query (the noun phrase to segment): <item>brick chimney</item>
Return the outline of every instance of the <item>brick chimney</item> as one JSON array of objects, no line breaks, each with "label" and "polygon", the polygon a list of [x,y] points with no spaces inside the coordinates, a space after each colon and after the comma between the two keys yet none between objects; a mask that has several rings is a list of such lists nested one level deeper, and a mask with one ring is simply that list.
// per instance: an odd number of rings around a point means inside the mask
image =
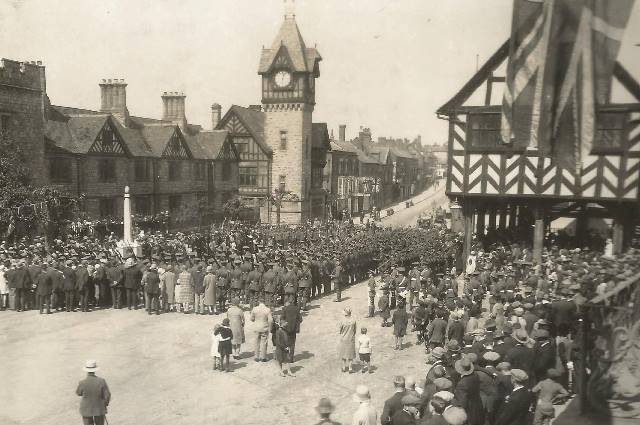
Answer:
[{"label": "brick chimney", "polygon": [[185,111],[185,101],[186,95],[181,92],[164,92],[162,96],[163,104],[163,111],[162,120],[170,121],[182,128],[186,127],[187,121]]},{"label": "brick chimney", "polygon": [[346,138],[346,125],[342,124],[339,127],[339,142],[345,142]]},{"label": "brick chimney", "polygon": [[124,79],[102,79],[102,81],[99,85],[101,89],[101,112],[105,112],[110,113],[116,117],[124,126],[128,126],[129,122],[129,112],[126,105],[126,84]]},{"label": "brick chimney", "polygon": [[221,114],[222,108],[220,104],[216,103],[215,103],[211,106],[212,116],[212,130],[216,129],[221,120]]}]

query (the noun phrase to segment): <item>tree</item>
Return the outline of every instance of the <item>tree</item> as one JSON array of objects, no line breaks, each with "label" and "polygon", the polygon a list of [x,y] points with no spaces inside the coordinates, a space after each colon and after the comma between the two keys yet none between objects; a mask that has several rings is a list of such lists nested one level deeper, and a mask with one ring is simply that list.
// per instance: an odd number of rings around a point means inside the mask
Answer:
[{"label": "tree", "polygon": [[248,205],[238,196],[236,196],[224,203],[223,207],[223,211],[224,217],[230,220],[237,220],[240,216],[243,211],[249,209]]},{"label": "tree", "polygon": [[0,134],[0,185],[3,189],[0,193],[0,225],[8,238],[15,236],[18,224],[22,224],[29,228],[36,227],[45,237],[45,243],[48,248],[48,241],[56,233],[65,214],[77,206],[76,200],[72,198],[63,196],[54,188],[50,186],[33,187],[32,182],[31,170],[26,166],[26,157],[20,145],[15,142],[6,132]]},{"label": "tree", "polygon": [[278,186],[273,192],[273,193],[267,196],[268,201],[276,207],[276,224],[280,224],[281,209],[283,202],[290,201],[299,201],[299,197],[295,194],[290,191],[286,190],[282,190]]}]

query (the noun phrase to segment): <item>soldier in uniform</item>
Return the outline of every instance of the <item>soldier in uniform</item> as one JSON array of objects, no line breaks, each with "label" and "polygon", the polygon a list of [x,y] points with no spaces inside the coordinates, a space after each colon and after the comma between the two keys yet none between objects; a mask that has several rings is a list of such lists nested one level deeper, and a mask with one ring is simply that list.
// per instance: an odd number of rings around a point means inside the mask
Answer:
[{"label": "soldier in uniform", "polygon": [[368,301],[368,317],[371,318],[375,316],[375,311],[376,283],[373,271],[368,272],[369,277],[368,284],[368,296],[369,294]]},{"label": "soldier in uniform", "polygon": [[308,309],[307,305],[309,301],[311,289],[312,277],[311,269],[309,263],[309,261],[305,259],[306,260],[302,260],[303,265],[299,276],[298,291],[298,304],[303,311]]},{"label": "soldier in uniform", "polygon": [[216,287],[218,298],[219,307],[218,311],[221,313],[225,311],[226,305],[227,294],[229,287],[229,271],[227,267],[227,259],[222,253],[219,258],[220,258],[220,267],[217,269],[215,274],[216,278]]},{"label": "soldier in uniform", "polygon": [[298,277],[294,269],[293,258],[288,258],[286,266],[284,272],[283,270],[282,279],[283,289],[285,298],[284,300],[285,304],[288,300],[292,305],[297,303],[296,297],[298,289]]},{"label": "soldier in uniform", "polygon": [[323,256],[322,269],[322,283],[324,287],[324,294],[330,293],[332,289],[332,276],[334,267],[334,263],[330,260],[328,256]]},{"label": "soldier in uniform", "polygon": [[249,283],[248,274],[253,270],[252,257],[248,246],[243,246],[243,249],[245,249],[244,260],[240,267],[242,274],[243,288],[238,296],[241,302],[247,303],[251,302],[249,295],[248,297],[249,288],[248,290]]},{"label": "soldier in uniform", "polygon": [[237,298],[240,300],[244,285],[243,278],[243,272],[241,268],[242,260],[239,258],[235,258],[233,268],[229,273],[230,283],[230,292],[231,298]]},{"label": "soldier in uniform", "polygon": [[257,268],[250,271],[247,275],[247,282],[248,298],[249,304],[251,309],[258,304],[258,299],[260,295],[262,283],[263,265],[259,264]]},{"label": "soldier in uniform", "polygon": [[309,263],[311,275],[311,293],[310,297],[313,298],[319,297],[321,293],[322,283],[322,265],[321,258],[317,256],[313,256],[316,257]]},{"label": "soldier in uniform", "polygon": [[418,261],[413,263],[414,267],[409,271],[409,296],[408,305],[409,309],[413,308],[414,299],[418,300],[421,286],[421,273]]},{"label": "soldier in uniform", "polygon": [[276,293],[278,284],[277,279],[276,271],[272,268],[278,264],[273,262],[268,264],[268,268],[262,276],[262,280],[264,293],[265,304],[271,309],[275,308],[276,304]]},{"label": "soldier in uniform", "polygon": [[344,276],[344,270],[338,257],[336,256],[334,259],[334,267],[331,276],[331,280],[335,289],[336,293],[336,298],[335,302],[341,302],[341,295]]}]

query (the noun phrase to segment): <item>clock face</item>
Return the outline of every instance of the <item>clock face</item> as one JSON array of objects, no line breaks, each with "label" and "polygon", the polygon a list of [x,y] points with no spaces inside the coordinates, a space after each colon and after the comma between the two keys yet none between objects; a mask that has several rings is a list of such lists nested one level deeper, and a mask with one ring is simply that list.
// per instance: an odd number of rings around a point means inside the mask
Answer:
[{"label": "clock face", "polygon": [[283,88],[289,86],[291,82],[291,75],[289,72],[285,71],[280,71],[276,73],[275,78],[275,82],[278,87]]}]

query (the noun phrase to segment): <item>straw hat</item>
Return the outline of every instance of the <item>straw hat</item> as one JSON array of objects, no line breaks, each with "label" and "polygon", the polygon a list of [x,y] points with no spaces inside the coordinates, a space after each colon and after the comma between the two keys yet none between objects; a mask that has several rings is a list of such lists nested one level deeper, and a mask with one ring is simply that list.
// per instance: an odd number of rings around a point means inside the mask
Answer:
[{"label": "straw hat", "polygon": [[85,363],[83,370],[87,372],[95,372],[99,369],[98,368],[96,360],[87,360]]},{"label": "straw hat", "polygon": [[462,357],[461,359],[456,361],[454,365],[455,370],[462,376],[466,376],[472,374],[474,370],[474,366],[470,359],[466,357]]},{"label": "straw hat", "polygon": [[513,338],[518,342],[524,344],[528,342],[528,335],[525,329],[517,329],[513,334]]},{"label": "straw hat", "polygon": [[363,385],[358,385],[355,392],[353,396],[353,400],[357,402],[365,402],[370,400],[371,396],[370,397],[370,392],[367,386]]}]

